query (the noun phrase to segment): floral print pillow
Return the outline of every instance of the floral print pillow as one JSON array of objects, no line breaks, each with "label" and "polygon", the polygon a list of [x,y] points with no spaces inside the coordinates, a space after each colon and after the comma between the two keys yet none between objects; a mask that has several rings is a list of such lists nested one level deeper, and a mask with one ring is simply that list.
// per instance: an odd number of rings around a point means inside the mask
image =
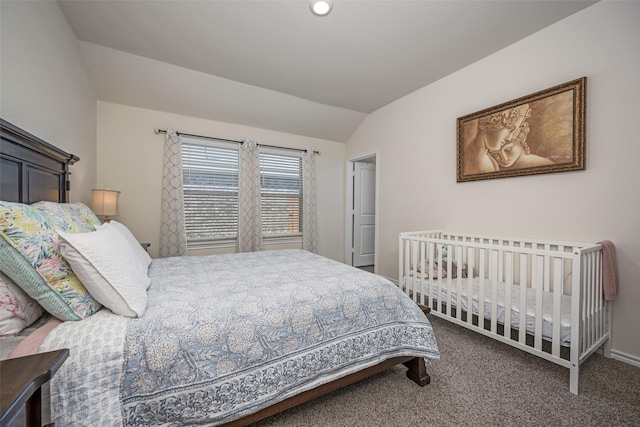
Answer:
[{"label": "floral print pillow", "polygon": [[[57,229],[72,233],[94,231],[93,223],[100,223],[86,206],[78,204],[59,204],[47,202],[40,202],[33,205],[0,201],[0,237],[7,241],[14,249],[24,257],[44,280],[48,288],[42,289],[41,283],[19,281],[17,277],[12,277],[18,285],[41,304],[43,308],[61,320],[80,320],[94,314],[101,306],[90,294],[74,273],[69,265],[60,253]],[[7,266],[2,266],[3,271]]]},{"label": "floral print pillow", "polygon": [[41,201],[30,206],[38,210],[49,219],[56,230],[60,230],[66,232],[91,232],[96,230],[102,224],[96,216],[91,209],[82,203],[58,203],[45,201]]},{"label": "floral print pillow", "polygon": [[0,337],[11,336],[18,334],[25,328],[34,323],[43,313],[42,307],[34,300],[30,297],[11,280],[0,271]]}]

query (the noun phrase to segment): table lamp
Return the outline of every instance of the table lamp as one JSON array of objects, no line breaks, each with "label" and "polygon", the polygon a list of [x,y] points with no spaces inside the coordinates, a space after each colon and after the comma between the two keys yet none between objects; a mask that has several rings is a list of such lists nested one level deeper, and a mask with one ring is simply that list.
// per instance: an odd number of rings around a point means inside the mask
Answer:
[{"label": "table lamp", "polygon": [[118,216],[118,199],[120,192],[112,190],[108,189],[93,189],[92,192],[93,196],[92,207],[93,212],[98,216],[102,216],[104,222],[108,222],[111,220],[110,216]]}]

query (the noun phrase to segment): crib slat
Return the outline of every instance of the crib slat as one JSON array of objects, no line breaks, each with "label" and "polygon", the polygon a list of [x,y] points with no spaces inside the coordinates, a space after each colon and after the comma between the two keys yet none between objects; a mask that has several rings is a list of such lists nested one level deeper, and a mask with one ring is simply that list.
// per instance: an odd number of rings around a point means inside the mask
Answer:
[{"label": "crib slat", "polygon": [[509,338],[511,335],[512,305],[512,300],[513,270],[513,252],[505,252],[505,271],[506,281],[504,301],[505,310],[504,327],[504,335]]},{"label": "crib slat", "polygon": [[591,268],[588,269],[587,279],[583,281],[583,292],[586,297],[586,309],[584,314],[586,326],[582,329],[585,333],[583,340],[585,344],[585,349],[591,345],[593,341],[593,331],[591,327],[593,318],[593,302],[595,289],[592,285],[594,281],[593,270],[594,260],[590,253],[589,256],[589,264]]},{"label": "crib slat", "polygon": [[[519,342],[524,345],[526,342],[526,325],[527,309],[526,311],[527,303],[527,294],[529,287],[527,280],[528,256],[522,252],[520,255],[520,290],[519,313]],[[523,242],[520,246],[524,246]]]},{"label": "crib slat", "polygon": [[[544,280],[544,291],[549,293],[550,289],[550,282],[551,278],[549,273],[550,269],[546,268],[545,271],[546,272]],[[545,256],[545,266],[549,266],[550,264],[550,258],[549,256]],[[551,249],[550,245],[545,243],[544,247],[546,251],[550,251]]]},{"label": "crib slat", "polygon": [[418,265],[421,267],[420,272],[417,271],[419,267],[415,267],[415,274],[418,278],[419,284],[420,299],[422,300],[423,305],[431,307],[431,303],[428,292],[429,284],[426,278],[424,266],[419,264],[424,263],[426,256],[426,242],[420,241]]},{"label": "crib slat", "polygon": [[589,286],[589,290],[587,292],[589,295],[589,309],[588,313],[589,317],[588,325],[585,329],[589,331],[588,344],[590,346],[597,340],[596,303],[596,284],[595,269],[597,265],[595,254],[591,253],[589,257],[591,261],[590,276],[589,280],[584,283]]},{"label": "crib slat", "polygon": [[[418,291],[420,295],[418,299],[422,305],[429,306],[429,302],[425,295],[425,279],[424,268],[421,268],[420,274],[416,265],[414,274],[416,275],[419,282]],[[426,243],[421,241],[419,244],[419,259],[418,263],[423,263],[425,258],[425,247]]]},{"label": "crib slat", "polygon": [[[454,298],[454,293],[452,280],[450,274],[447,274],[446,279],[445,277],[441,277],[441,281],[445,284],[442,286],[446,286],[447,292],[447,301],[446,299],[447,307],[447,313],[449,316],[453,316],[453,312],[454,306],[457,306],[456,302]],[[447,245],[442,245],[438,252],[438,267],[440,275],[441,276],[445,275],[442,270],[443,262],[442,258],[443,256],[443,249],[447,247]],[[450,270],[447,270],[447,273],[450,273]]]},{"label": "crib slat", "polygon": [[462,317],[463,307],[462,275],[461,263],[462,255],[462,247],[458,245],[449,248],[448,253],[452,254],[454,250],[456,254],[452,256],[448,256],[447,271],[453,271],[453,262],[452,258],[456,260],[457,264],[455,269],[456,283],[456,295],[457,303],[456,318],[461,321]]},{"label": "crib slat", "polygon": [[417,248],[420,243],[416,241],[412,241],[410,250],[411,258],[410,262],[412,270],[410,276],[409,274],[410,279],[412,294],[413,301],[417,301],[418,285],[418,279],[417,268],[419,260],[418,259],[418,252]]},{"label": "crib slat", "polygon": [[434,257],[435,249],[435,245],[433,241],[429,241],[426,248],[427,254],[427,258],[429,261],[429,266],[424,268],[425,272],[425,278],[428,273],[429,280],[428,278],[430,297],[432,308],[437,311],[442,312],[442,286],[438,282],[433,276],[432,271],[432,266]]},{"label": "crib slat", "polygon": [[478,304],[478,326],[484,330],[484,315],[485,283],[485,249],[478,249],[479,253],[479,277]]},{"label": "crib slat", "polygon": [[452,276],[452,271],[449,266],[450,262],[450,257],[452,257],[453,253],[450,245],[443,245],[442,249],[440,252],[440,257],[443,257],[443,250],[447,250],[447,261],[442,261],[445,268],[447,273],[446,280],[448,291],[448,297],[450,301],[449,306],[449,312],[452,317],[453,315],[453,311],[459,312],[459,295],[456,294],[456,290],[454,287],[454,282]]},{"label": "crib slat", "polygon": [[434,269],[434,261],[436,257],[437,244],[430,241],[427,247],[427,258],[429,261],[429,266],[425,270],[427,275],[428,275],[430,287],[432,290],[433,297],[434,299],[433,303],[437,306],[438,311],[442,312],[445,305],[443,298],[443,287],[441,282],[439,278],[435,277],[433,273]]},{"label": "crib slat", "polygon": [[584,285],[588,286],[582,294],[582,307],[581,318],[582,326],[580,329],[581,352],[589,348],[590,343],[590,335],[588,330],[589,326],[590,309],[589,302],[592,290],[591,281],[591,268],[593,261],[592,257],[588,255],[587,261],[584,265],[585,267],[582,276],[581,288]]},{"label": "crib slat", "polygon": [[472,325],[473,321],[473,281],[475,266],[475,248],[471,246],[468,247],[467,270],[467,293],[466,291],[467,299],[466,297],[467,305],[467,324]]},{"label": "crib slat", "polygon": [[412,246],[410,255],[411,259],[410,266],[410,273],[414,280],[414,285],[412,289],[413,294],[417,294],[414,298],[418,299],[418,303],[425,305],[429,305],[428,299],[424,292],[424,280],[421,272],[418,271],[421,261],[421,247],[425,243],[421,241],[414,241]]},{"label": "crib slat", "polygon": [[497,317],[498,315],[497,311],[498,295],[497,291],[498,283],[498,274],[499,270],[498,265],[499,261],[498,252],[499,251],[493,250],[490,253],[490,261],[489,274],[491,289],[491,332],[496,333],[497,331]]},{"label": "crib slat", "polygon": [[595,290],[598,303],[597,308],[599,314],[598,319],[598,326],[596,330],[598,340],[606,333],[606,302],[604,299],[603,281],[602,279],[603,275],[602,252],[598,252],[593,255],[596,261],[596,265],[594,269],[595,279],[596,283],[593,286]]},{"label": "crib slat", "polygon": [[553,321],[552,326],[553,326],[552,337],[552,354],[557,357],[560,357],[560,348],[561,338],[560,334],[561,330],[561,307],[563,288],[563,260],[560,258],[554,258],[553,298],[553,307],[552,316]]},{"label": "crib slat", "polygon": [[535,318],[534,341],[534,347],[540,351],[542,347],[542,331],[543,309],[543,289],[544,267],[544,258],[541,256],[534,256],[532,260],[533,265],[532,268],[533,273],[532,284],[535,290]]},{"label": "crib slat", "polygon": [[[602,299],[597,297],[599,295],[603,295],[598,282],[597,278],[602,276],[601,272],[599,275],[595,272],[600,270],[601,265],[597,257],[594,257],[594,282],[593,286],[594,292],[594,320],[592,328],[593,329],[594,341],[595,341],[600,337],[601,329],[601,303]],[[599,289],[600,293],[598,294]]]},{"label": "crib slat", "polygon": [[598,284],[595,270],[597,269],[598,262],[596,257],[594,255],[593,259],[592,280],[590,287],[592,294],[592,299],[591,303],[592,307],[591,312],[591,321],[589,327],[591,330],[591,341],[592,343],[596,342],[599,336],[599,322],[600,314],[598,308],[599,303],[599,299],[597,293]]},{"label": "crib slat", "polygon": [[587,286],[592,279],[591,273],[591,269],[593,262],[593,257],[589,254],[587,263],[585,263],[586,268],[581,285],[581,292],[584,296],[584,304],[582,313],[582,317],[584,326],[581,330],[582,336],[583,351],[587,349],[591,343],[591,336],[589,332],[590,316],[591,318],[590,308],[591,310],[590,303],[592,290],[592,286]]},{"label": "crib slat", "polygon": [[[504,282],[503,271],[504,273],[504,264],[502,254],[503,256],[503,251],[499,251],[497,255],[498,255],[497,276],[497,280],[501,282]],[[503,243],[504,244],[502,240],[498,240],[498,243],[497,241],[498,246],[503,246]]]}]

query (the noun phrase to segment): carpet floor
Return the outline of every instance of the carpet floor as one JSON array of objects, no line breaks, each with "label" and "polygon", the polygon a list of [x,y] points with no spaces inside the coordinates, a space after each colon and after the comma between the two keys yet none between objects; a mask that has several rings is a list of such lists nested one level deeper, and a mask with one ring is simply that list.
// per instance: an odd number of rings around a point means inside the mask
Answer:
[{"label": "carpet floor", "polygon": [[439,426],[640,426],[640,368],[595,354],[581,366],[579,396],[569,393],[569,370],[436,317],[428,316],[434,328],[442,359],[426,363],[432,383],[422,388],[405,377],[406,369],[400,366],[259,422],[256,426]]}]

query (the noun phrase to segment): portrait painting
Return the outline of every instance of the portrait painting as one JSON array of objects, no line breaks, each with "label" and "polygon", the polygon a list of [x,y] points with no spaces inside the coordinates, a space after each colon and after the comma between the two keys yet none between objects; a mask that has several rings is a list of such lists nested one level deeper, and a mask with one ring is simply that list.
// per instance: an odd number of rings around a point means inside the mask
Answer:
[{"label": "portrait painting", "polygon": [[576,80],[566,83],[483,110],[457,119],[457,182],[580,170],[585,170],[585,134],[586,76]]}]

